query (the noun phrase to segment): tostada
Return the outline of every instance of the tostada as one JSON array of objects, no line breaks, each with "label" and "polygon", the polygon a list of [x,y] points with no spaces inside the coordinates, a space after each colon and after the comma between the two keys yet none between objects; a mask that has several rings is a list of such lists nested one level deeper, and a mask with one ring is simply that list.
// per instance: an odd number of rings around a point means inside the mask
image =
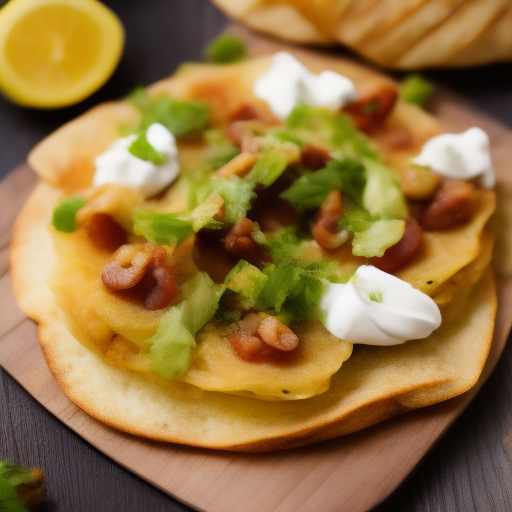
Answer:
[{"label": "tostada", "polygon": [[360,65],[341,60],[322,70],[314,59],[282,53],[227,65],[185,64],[172,77],[135,92],[123,101],[102,104],[57,130],[33,150],[28,161],[41,179],[15,224],[11,254],[14,288],[21,306],[38,324],[38,337],[48,365],[66,394],[87,413],[116,428],[153,439],[218,449],[261,451],[298,446],[356,431],[399,413],[449,398],[468,390],[479,377],[491,344],[496,307],[495,288],[489,268],[493,240],[484,228],[495,207],[494,179],[487,135],[475,126],[460,134],[446,134],[434,116],[400,98],[394,82]]}]

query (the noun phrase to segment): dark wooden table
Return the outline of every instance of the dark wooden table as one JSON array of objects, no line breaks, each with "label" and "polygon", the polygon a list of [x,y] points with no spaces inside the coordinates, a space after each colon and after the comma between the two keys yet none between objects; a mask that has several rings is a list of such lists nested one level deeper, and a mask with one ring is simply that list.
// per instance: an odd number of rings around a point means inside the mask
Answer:
[{"label": "dark wooden table", "polygon": [[[512,344],[509,344],[492,376],[471,405],[410,478],[380,507],[378,511],[430,512],[439,511],[512,511]],[[47,501],[41,510],[48,512],[99,512],[184,511],[190,509],[136,477],[93,448],[52,416],[0,368],[0,459],[10,459],[25,465],[43,467],[47,475]],[[145,85],[171,73],[181,61],[200,59],[205,45],[229,22],[205,0],[107,0],[107,4],[118,14],[125,26],[127,37],[125,52],[120,65],[111,80],[97,93],[77,106],[49,112],[20,108],[0,98],[0,179],[24,159],[27,153],[37,142],[59,126],[99,102],[124,95],[139,83]],[[456,91],[508,125],[512,126],[512,64],[501,64],[470,70],[437,71],[426,73],[427,77]]]}]

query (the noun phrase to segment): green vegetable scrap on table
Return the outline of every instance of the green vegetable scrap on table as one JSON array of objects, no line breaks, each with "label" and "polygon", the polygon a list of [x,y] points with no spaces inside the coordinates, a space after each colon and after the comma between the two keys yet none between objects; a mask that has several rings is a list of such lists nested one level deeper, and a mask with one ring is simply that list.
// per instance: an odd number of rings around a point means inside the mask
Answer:
[{"label": "green vegetable scrap on table", "polygon": [[235,36],[230,34],[225,34],[219,36],[208,45],[205,51],[205,57],[207,61],[217,64],[227,64],[242,60],[246,57],[246,48],[244,42]]},{"label": "green vegetable scrap on table", "polygon": [[44,498],[45,486],[45,481],[44,474],[41,470],[24,468],[16,464],[4,461],[0,461],[0,512],[28,512],[38,507]]},{"label": "green vegetable scrap on table", "polygon": [[421,106],[425,105],[427,101],[431,98],[435,91],[435,86],[424,79],[421,75],[414,74],[406,77],[401,86],[399,91],[400,97],[403,101]]}]

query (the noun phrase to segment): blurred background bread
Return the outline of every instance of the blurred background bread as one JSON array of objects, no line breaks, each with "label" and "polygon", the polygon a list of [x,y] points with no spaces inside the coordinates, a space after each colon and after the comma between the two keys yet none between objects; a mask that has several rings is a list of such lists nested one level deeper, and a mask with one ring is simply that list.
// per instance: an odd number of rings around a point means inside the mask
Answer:
[{"label": "blurred background bread", "polygon": [[382,66],[399,69],[413,69],[437,67],[461,67],[479,65],[497,61],[512,60],[512,0],[211,0],[225,13],[257,30],[279,38],[298,43],[326,45],[341,43],[370,60]]}]

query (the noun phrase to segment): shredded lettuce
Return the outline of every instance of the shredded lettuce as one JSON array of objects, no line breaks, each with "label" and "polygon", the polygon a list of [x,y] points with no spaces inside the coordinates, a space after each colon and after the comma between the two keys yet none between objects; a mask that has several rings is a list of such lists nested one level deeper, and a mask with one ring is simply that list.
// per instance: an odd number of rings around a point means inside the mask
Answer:
[{"label": "shredded lettuce", "polygon": [[194,232],[191,220],[182,218],[183,213],[168,213],[145,210],[137,210],[134,214],[133,218],[135,234],[144,236],[147,240],[158,245],[164,245],[172,243],[178,243]]},{"label": "shredded lettuce", "polygon": [[262,156],[254,166],[246,178],[247,181],[259,183],[266,188],[273,184],[282,174],[286,169],[288,162],[285,152],[275,148],[270,147],[264,151]]},{"label": "shredded lettuce", "polygon": [[331,112],[327,109],[312,107],[305,105],[298,105],[291,113],[285,123],[285,129],[280,127],[279,131],[284,132],[304,142],[315,144],[334,152],[338,158],[349,156],[356,158],[365,157],[375,159],[379,157],[371,147],[367,137],[356,129],[351,119],[347,114]]},{"label": "shredded lettuce", "polygon": [[51,224],[59,231],[67,233],[75,232],[76,228],[76,213],[86,204],[86,200],[83,197],[72,196],[64,199],[53,209],[52,220]]},{"label": "shredded lettuce", "polygon": [[145,131],[152,123],[159,123],[163,125],[172,133],[176,136],[183,136],[206,128],[208,122],[210,117],[210,108],[205,102],[199,101],[181,101],[173,99],[169,94],[163,94],[153,98],[149,98],[143,88],[138,88],[130,95],[129,99],[142,111],[143,117],[139,127],[139,131]]},{"label": "shredded lettuce", "polygon": [[331,160],[326,167],[315,172],[306,174],[295,180],[291,186],[280,195],[290,202],[298,212],[303,212],[309,210],[313,210],[321,206],[327,196],[334,188],[338,188],[353,201],[358,204],[362,203],[363,190],[366,183],[365,168],[360,162],[352,158],[348,157],[340,160]]},{"label": "shredded lettuce", "polygon": [[150,355],[153,369],[160,374],[167,378],[177,378],[184,374],[190,365],[192,348],[196,346],[195,335],[214,315],[218,307],[220,298],[225,289],[225,284],[215,284],[205,272],[201,272],[183,286],[182,291],[185,298],[179,305],[172,307],[163,317],[156,334],[149,340],[151,344]]},{"label": "shredded lettuce", "polygon": [[215,39],[206,47],[205,54],[206,60],[213,63],[220,64],[232,63],[244,59],[246,55],[246,50],[244,42],[234,35],[229,34],[225,34],[219,36]]},{"label": "shredded lettuce", "polygon": [[385,250],[399,242],[405,231],[405,220],[379,220],[371,224],[368,229],[359,232],[355,232],[352,244],[352,253],[355,255],[369,258],[375,256],[380,257],[384,255]]},{"label": "shredded lettuce", "polygon": [[391,219],[406,218],[408,214],[405,198],[401,190],[400,183],[393,170],[381,163],[370,159],[364,159],[363,163],[366,169],[367,177],[367,181],[363,193],[362,202],[367,211],[373,216],[378,218]]},{"label": "shredded lettuce", "polygon": [[256,267],[241,259],[228,275],[225,280],[227,288],[240,296],[240,303],[243,308],[247,310],[254,307],[257,299],[268,280],[268,276],[266,275]]},{"label": "shredded lettuce", "polygon": [[219,169],[240,153],[240,149],[232,144],[228,137],[226,135],[224,130],[218,129],[209,129],[204,132],[205,139],[208,144],[207,159],[206,163],[214,170]]},{"label": "shredded lettuce", "polygon": [[229,178],[218,178],[202,181],[201,183],[197,182],[194,186],[195,200],[201,202],[211,194],[216,193],[222,197],[225,203],[225,219],[227,224],[233,224],[246,216],[247,212],[251,208],[251,203],[256,197],[254,190],[254,183],[236,176],[232,176]]},{"label": "shredded lettuce", "polygon": [[288,258],[275,265],[270,265],[262,272],[269,278],[258,297],[256,304],[257,309],[275,314],[285,311],[293,312],[293,318],[298,321],[307,319],[313,313],[320,319],[322,314],[318,307],[326,282],[335,282],[340,280],[339,267],[336,262],[305,262],[294,259]]}]

